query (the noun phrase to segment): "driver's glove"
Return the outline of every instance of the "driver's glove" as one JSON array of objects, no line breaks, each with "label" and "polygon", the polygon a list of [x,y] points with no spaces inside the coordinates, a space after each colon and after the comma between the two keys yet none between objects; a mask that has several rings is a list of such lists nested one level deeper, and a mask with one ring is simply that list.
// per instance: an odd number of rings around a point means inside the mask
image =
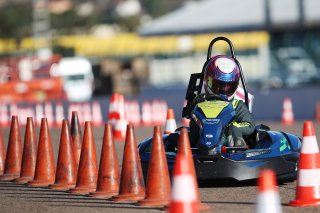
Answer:
[{"label": "driver's glove", "polygon": [[199,103],[202,102],[204,102],[206,99],[206,95],[203,93],[199,94],[194,98],[194,100],[192,101],[192,105],[195,106]]},{"label": "driver's glove", "polygon": [[183,116],[184,116],[189,119],[190,119],[192,110],[193,110],[196,105],[201,102],[205,101],[205,96],[206,98],[205,94],[201,93],[202,94],[197,95],[192,101],[187,103],[187,104],[184,108]]}]

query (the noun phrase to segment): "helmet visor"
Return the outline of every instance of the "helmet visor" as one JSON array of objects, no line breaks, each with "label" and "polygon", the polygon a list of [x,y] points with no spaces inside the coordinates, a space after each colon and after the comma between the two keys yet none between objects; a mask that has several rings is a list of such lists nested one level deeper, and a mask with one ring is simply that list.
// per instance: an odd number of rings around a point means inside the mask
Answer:
[{"label": "helmet visor", "polygon": [[213,93],[219,95],[226,95],[227,97],[232,96],[235,92],[238,86],[239,82],[226,82],[218,80],[216,80],[211,77],[209,77],[208,85]]}]

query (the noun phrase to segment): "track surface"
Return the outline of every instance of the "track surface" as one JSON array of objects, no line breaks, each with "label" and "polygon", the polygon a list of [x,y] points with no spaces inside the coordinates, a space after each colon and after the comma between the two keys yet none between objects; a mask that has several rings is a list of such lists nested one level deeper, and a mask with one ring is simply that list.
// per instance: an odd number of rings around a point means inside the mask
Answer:
[{"label": "track surface", "polygon": [[[77,213],[88,212],[92,213],[97,212],[137,212],[141,213],[152,212],[160,212],[163,210],[152,208],[147,208],[137,207],[129,203],[115,203],[102,199],[96,199],[83,196],[69,194],[63,191],[55,191],[44,188],[33,188],[8,182],[0,182],[0,212],[4,213],[9,212],[75,212]],[[200,188],[202,202],[207,204],[212,207],[212,212],[255,212],[256,187],[253,183],[244,185],[205,186]],[[296,181],[280,185],[279,188],[283,212],[320,212],[320,207],[291,207],[287,205],[289,201],[295,198]],[[301,136],[303,127],[303,122],[298,122],[292,126],[282,126],[281,123],[269,122],[263,122],[271,127],[272,130],[285,131]],[[98,161],[99,163],[103,132],[103,128],[94,128],[94,134]],[[60,136],[60,129],[50,129],[54,149],[55,161],[57,158]],[[135,133],[138,142],[147,137],[152,136],[152,128],[136,128]],[[122,160],[123,146],[123,142],[117,142],[116,146],[119,163],[121,164]],[[2,133],[7,147],[9,129],[2,129]],[[320,125],[314,122],[315,129],[319,145],[320,135]],[[24,137],[24,129],[21,128],[22,141]],[[39,133],[38,127],[35,132]]]}]

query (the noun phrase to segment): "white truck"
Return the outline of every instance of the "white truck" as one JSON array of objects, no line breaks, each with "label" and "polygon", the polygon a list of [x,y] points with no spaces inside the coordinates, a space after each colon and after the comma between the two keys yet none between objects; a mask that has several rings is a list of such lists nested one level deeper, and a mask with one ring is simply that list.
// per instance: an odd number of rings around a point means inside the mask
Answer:
[{"label": "white truck", "polygon": [[64,82],[64,90],[69,101],[79,102],[86,101],[90,100],[92,96],[94,88],[94,77],[91,63],[88,59],[81,57],[67,57],[61,59],[58,64],[52,67],[50,71],[50,75],[55,77],[59,76],[63,78]]}]

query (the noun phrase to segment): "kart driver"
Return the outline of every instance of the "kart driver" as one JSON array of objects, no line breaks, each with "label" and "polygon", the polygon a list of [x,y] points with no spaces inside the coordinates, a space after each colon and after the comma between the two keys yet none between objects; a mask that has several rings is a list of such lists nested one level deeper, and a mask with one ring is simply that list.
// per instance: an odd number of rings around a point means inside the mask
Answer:
[{"label": "kart driver", "polygon": [[[218,55],[211,58],[208,62],[205,68],[204,75],[204,85],[205,93],[201,93],[195,97],[190,106],[192,110],[199,102],[216,99],[231,102],[236,113],[234,118],[232,122],[228,127],[225,133],[226,138],[225,145],[232,147],[241,147],[245,148],[247,145],[243,137],[251,135],[254,131],[255,125],[253,117],[246,104],[241,100],[234,99],[235,93],[238,87],[240,78],[240,69],[234,59],[230,57],[221,55]],[[195,140],[190,140],[195,143],[196,143],[199,136],[199,128],[195,122],[191,118],[190,125],[190,137]]]}]

